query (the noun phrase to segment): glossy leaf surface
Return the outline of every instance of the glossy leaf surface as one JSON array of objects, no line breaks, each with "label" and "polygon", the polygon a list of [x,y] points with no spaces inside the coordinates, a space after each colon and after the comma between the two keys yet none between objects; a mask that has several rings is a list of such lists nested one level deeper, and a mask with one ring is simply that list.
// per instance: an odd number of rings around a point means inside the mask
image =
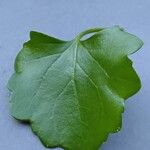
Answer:
[{"label": "glossy leaf surface", "polygon": [[[25,121],[29,121],[33,130],[39,137],[46,147],[61,147],[67,150],[97,150],[100,145],[106,140],[109,133],[120,131],[121,125],[121,116],[124,109],[124,100],[136,93],[140,88],[140,81],[132,66],[132,62],[127,56],[138,50],[143,44],[140,39],[124,31],[117,26],[112,28],[96,29],[92,29],[82,32],[73,41],[64,41],[36,32],[31,32],[30,37],[30,41],[26,42],[17,57],[15,63],[15,72],[9,81],[9,88],[12,92],[11,105],[11,114],[17,119]],[[83,36],[93,32],[97,32],[89,38],[84,40],[80,40]]]}]

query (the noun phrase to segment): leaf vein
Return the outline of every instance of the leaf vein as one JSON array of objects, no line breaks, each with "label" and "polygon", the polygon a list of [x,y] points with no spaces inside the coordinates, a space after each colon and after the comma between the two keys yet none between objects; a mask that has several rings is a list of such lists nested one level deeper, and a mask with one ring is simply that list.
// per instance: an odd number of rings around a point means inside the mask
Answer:
[{"label": "leaf vein", "polygon": [[74,85],[75,96],[77,100],[78,105],[77,109],[78,108],[80,118],[80,122],[85,126],[88,126],[87,123],[85,123],[82,119],[81,114],[79,106],[80,108],[80,106],[78,98],[77,90],[76,86],[75,77],[76,68],[77,60],[78,46],[78,44],[76,44],[75,51],[74,59],[73,72],[73,79],[74,83],[73,81]]},{"label": "leaf vein", "polygon": [[48,68],[47,66],[47,68],[43,74],[42,78],[40,82],[39,85],[39,86],[33,95],[31,99],[31,103],[32,102],[29,107],[31,107],[34,101],[33,100],[35,96],[36,96],[39,91],[41,87],[42,83],[43,80],[42,79],[44,79],[44,78],[46,75],[49,69],[59,60],[66,50],[68,50],[70,46],[71,48],[72,45],[73,44],[69,45],[69,47],[67,47],[64,51],[63,53],[62,51],[62,54],[56,58],[53,62],[53,64],[52,62]]},{"label": "leaf vein", "polygon": [[[85,50],[89,55],[99,67],[105,74],[109,78],[110,78],[109,74],[106,71],[102,66],[86,48],[84,48]],[[84,46],[83,46],[84,47]]]}]

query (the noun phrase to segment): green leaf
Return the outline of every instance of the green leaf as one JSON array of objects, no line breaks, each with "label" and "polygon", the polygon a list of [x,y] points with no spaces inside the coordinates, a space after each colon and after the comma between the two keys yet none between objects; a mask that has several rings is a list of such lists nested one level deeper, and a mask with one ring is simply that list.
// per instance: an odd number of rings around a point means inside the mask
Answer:
[{"label": "green leaf", "polygon": [[[31,32],[30,37],[30,41],[26,42],[17,57],[15,63],[15,72],[9,81],[9,88],[12,92],[11,103],[11,115],[17,119],[24,121],[28,121],[31,125],[33,132],[38,135],[43,144],[47,147],[61,147],[67,150],[97,150],[100,145],[107,139],[109,133],[111,133],[119,131],[121,127],[121,116],[124,109],[124,100],[136,93],[141,87],[140,81],[132,66],[132,61],[126,56],[135,52],[142,46],[143,42],[138,38],[126,32],[121,28],[117,26],[112,28],[94,29],[87,30],[79,34],[74,40],[68,41],[64,41],[36,32]],[[84,36],[90,33],[96,33],[87,39],[82,40]]]}]

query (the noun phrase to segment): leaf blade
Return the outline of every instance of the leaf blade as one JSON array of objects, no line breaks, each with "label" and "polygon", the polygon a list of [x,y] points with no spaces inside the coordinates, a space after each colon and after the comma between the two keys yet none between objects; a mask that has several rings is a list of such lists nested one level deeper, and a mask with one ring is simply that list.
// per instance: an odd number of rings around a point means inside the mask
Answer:
[{"label": "leaf blade", "polygon": [[[9,89],[13,92],[11,102],[12,116],[21,120],[29,120],[33,131],[37,134],[45,146],[50,147],[55,147],[59,146],[65,149],[74,150],[78,149],[93,150],[97,149],[106,139],[109,133],[118,131],[121,127],[121,115],[124,110],[124,100],[139,90],[140,86],[140,81],[132,66],[131,62],[128,58],[127,55],[137,51],[142,45],[141,40],[117,27],[114,28],[96,29],[89,30],[82,33],[73,40],[68,42],[49,37],[39,33],[31,32],[31,39],[29,42],[25,43],[23,48],[16,58],[15,73],[9,81]],[[81,37],[91,32],[98,32],[84,41],[79,40]]]}]

